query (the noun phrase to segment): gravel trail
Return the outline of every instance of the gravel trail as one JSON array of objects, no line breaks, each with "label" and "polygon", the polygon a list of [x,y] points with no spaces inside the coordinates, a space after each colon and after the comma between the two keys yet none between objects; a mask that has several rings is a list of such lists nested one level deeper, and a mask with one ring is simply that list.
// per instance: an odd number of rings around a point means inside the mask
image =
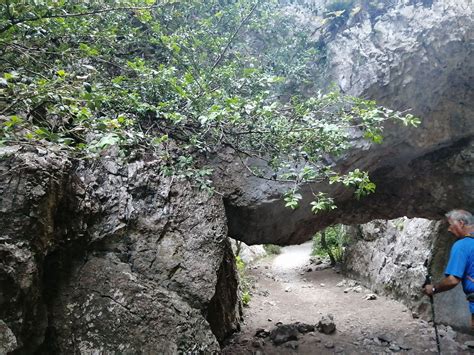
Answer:
[{"label": "gravel trail", "polygon": [[[252,298],[248,307],[244,307],[244,321],[241,332],[236,334],[223,350],[224,354],[389,354],[395,353],[408,354],[437,354],[432,323],[413,318],[412,314],[402,303],[377,294],[373,300],[366,299],[372,292],[340,274],[332,268],[321,268],[310,262],[311,243],[304,244],[282,248],[282,253],[275,257],[268,257],[258,261],[248,269],[247,274],[253,285],[251,292]],[[325,334],[315,331],[299,335],[297,340],[289,341],[277,346],[268,337],[262,338],[254,336],[258,329],[272,330],[277,327],[277,323],[288,324],[299,322],[316,325],[323,316],[333,315],[336,331],[332,334]],[[449,327],[440,325],[438,330],[442,336],[441,341],[442,354],[468,354],[473,352],[464,345],[465,341],[474,340],[472,336],[456,332]]]}]

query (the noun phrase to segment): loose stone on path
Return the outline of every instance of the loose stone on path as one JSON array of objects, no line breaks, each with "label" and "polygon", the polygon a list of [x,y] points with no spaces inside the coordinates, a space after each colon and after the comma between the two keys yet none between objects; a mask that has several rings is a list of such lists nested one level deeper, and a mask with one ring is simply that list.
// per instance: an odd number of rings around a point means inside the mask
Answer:
[{"label": "loose stone on path", "polygon": [[334,319],[332,315],[328,314],[328,315],[322,317],[322,319],[318,322],[317,329],[321,332],[325,334],[330,334],[336,331],[336,326],[334,322]]},{"label": "loose stone on path", "polygon": [[[297,266],[290,270],[296,258],[292,258],[289,266],[283,265],[272,266],[273,279],[264,276],[268,271],[263,266],[256,271],[252,271],[255,277],[256,285],[249,312],[258,314],[257,321],[248,321],[250,340],[245,343],[236,343],[224,354],[231,355],[238,353],[271,354],[311,353],[384,354],[412,353],[421,354],[436,346],[432,324],[418,319],[411,319],[411,310],[371,291],[354,280],[341,278],[331,270],[319,271],[315,265]],[[470,339],[460,335],[460,344],[451,339],[457,334],[449,327],[439,325],[438,329],[442,338],[442,349],[447,353],[468,352],[474,348],[474,341],[466,343]],[[384,311],[378,311],[381,307],[394,311],[393,318],[389,324],[378,316]],[[265,297],[264,291],[269,291],[271,297]],[[293,322],[297,320],[303,320],[309,324]],[[337,333],[334,315],[338,320]],[[317,328],[319,333],[312,330]],[[307,271],[311,267],[312,272]]]}]

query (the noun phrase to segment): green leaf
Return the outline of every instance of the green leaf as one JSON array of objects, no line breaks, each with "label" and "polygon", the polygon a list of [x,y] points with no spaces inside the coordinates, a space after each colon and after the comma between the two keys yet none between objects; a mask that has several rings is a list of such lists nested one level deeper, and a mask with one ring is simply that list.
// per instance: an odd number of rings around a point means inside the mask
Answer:
[{"label": "green leaf", "polygon": [[9,72],[5,72],[3,75],[3,78],[7,80],[10,80],[15,79],[19,76],[17,72],[13,71]]},{"label": "green leaf", "polygon": [[334,203],[333,199],[329,197],[325,193],[320,192],[316,195],[313,195],[317,198],[309,204],[312,206],[311,211],[315,214],[316,214],[323,211],[328,211],[336,209],[337,207]]},{"label": "green leaf", "polygon": [[120,142],[120,137],[116,134],[112,133],[104,136],[99,140],[96,146],[100,149],[103,149],[109,146],[115,145]]},{"label": "green leaf", "polygon": [[299,202],[302,198],[302,195],[298,193],[296,193],[292,190],[293,191],[289,191],[284,195],[285,207],[288,207],[292,209],[293,210],[297,209],[299,206]]},{"label": "green leaf", "polygon": [[6,126],[8,128],[13,128],[18,125],[22,123],[23,121],[19,116],[15,115],[12,115],[5,123],[4,121],[4,126]]},{"label": "green leaf", "polygon": [[167,142],[169,138],[168,135],[164,134],[166,135],[159,136],[161,137],[156,137],[152,140],[152,144],[157,145],[159,145],[163,143],[163,142]]},{"label": "green leaf", "polygon": [[84,43],[80,43],[79,45],[79,49],[85,54],[89,56],[97,56],[99,53],[99,51],[95,48],[90,47],[88,44]]},{"label": "green leaf", "polygon": [[121,84],[125,79],[125,77],[121,75],[119,76],[117,76],[111,80],[113,82],[111,83],[117,84]]}]

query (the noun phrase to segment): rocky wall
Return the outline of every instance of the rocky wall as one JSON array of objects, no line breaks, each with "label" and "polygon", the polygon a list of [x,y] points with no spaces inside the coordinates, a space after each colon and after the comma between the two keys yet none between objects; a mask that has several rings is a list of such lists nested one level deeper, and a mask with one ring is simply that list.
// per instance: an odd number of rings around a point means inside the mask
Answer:
[{"label": "rocky wall", "polygon": [[[375,220],[366,224],[350,228],[351,242],[346,252],[344,264],[344,272],[361,281],[364,285],[381,294],[390,296],[404,303],[415,313],[427,319],[431,319],[431,310],[428,298],[421,293],[421,288],[429,267],[435,283],[443,277],[444,268],[448,259],[451,246],[456,239],[446,231],[446,226],[443,222],[417,218],[410,219],[404,217],[393,220]],[[470,327],[470,316],[467,303],[460,285],[453,290],[440,294],[434,295],[437,321],[461,329]]]},{"label": "rocky wall", "polygon": [[48,152],[43,149],[34,149],[26,147],[7,147],[1,148],[0,159],[0,319],[2,323],[0,340],[10,333],[10,345],[1,344],[5,353],[19,349],[24,353],[32,353],[44,341],[44,334],[48,321],[46,301],[42,292],[44,275],[42,266],[46,257],[56,246],[59,242],[55,233],[56,217],[65,194],[67,177],[72,166],[71,162],[59,152]]},{"label": "rocky wall", "polygon": [[95,160],[73,161],[64,152],[32,147],[0,148],[0,284],[0,339],[8,339],[5,352],[24,353],[49,353],[146,352],[175,353],[179,351],[218,351],[221,339],[239,328],[240,312],[234,259],[227,233],[226,221],[221,199],[195,190],[188,184],[160,175],[160,162],[152,154],[130,162],[121,162],[117,153],[112,151]]},{"label": "rocky wall", "polygon": [[[347,152],[336,159],[335,169],[343,173],[355,169],[367,170],[377,186],[376,192],[367,198],[357,200],[349,190],[336,185],[316,184],[303,186],[299,210],[291,211],[284,207],[282,196],[292,185],[254,178],[243,169],[237,173],[234,163],[226,165],[232,189],[225,200],[231,236],[248,244],[271,243],[285,245],[302,243],[318,230],[335,223],[360,224],[375,219],[393,219],[401,216],[441,219],[446,211],[455,208],[474,209],[473,168],[474,151],[473,88],[474,58],[473,47],[474,21],[472,0],[448,0],[416,1],[396,0],[383,7],[383,11],[373,13],[362,10],[350,16],[346,25],[340,27],[326,43],[328,76],[327,83],[336,83],[344,93],[373,99],[390,108],[410,112],[421,118],[423,124],[417,129],[398,125],[387,125],[384,130],[384,142],[378,145],[361,140],[354,140],[355,149]],[[314,199],[313,192],[328,192],[334,199],[339,208],[327,213],[312,214],[309,203]],[[310,28],[316,28],[321,24],[302,8],[298,16]],[[261,169],[270,179],[272,171]],[[383,1],[370,1],[381,5],[388,4]],[[251,166],[260,163],[248,160]]]}]

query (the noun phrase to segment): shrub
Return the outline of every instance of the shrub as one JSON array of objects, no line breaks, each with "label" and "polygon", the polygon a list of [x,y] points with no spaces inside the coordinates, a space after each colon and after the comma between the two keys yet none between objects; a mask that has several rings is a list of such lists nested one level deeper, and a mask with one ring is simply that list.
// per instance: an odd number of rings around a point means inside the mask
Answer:
[{"label": "shrub", "polygon": [[244,306],[248,306],[249,303],[251,299],[250,290],[250,281],[247,276],[246,273],[246,265],[239,255],[238,254],[235,258],[237,270],[239,278],[240,283],[239,288],[241,299]]},{"label": "shrub", "polygon": [[317,233],[313,236],[312,256],[313,255],[324,257],[328,257],[331,259],[331,263],[334,264],[343,261],[344,255],[344,251],[347,244],[347,234],[345,233],[343,225],[338,225],[329,227],[324,230]]},{"label": "shrub", "polygon": [[277,245],[271,244],[268,244],[264,245],[264,247],[265,250],[268,255],[276,255],[281,254],[281,247]]},{"label": "shrub", "polygon": [[248,306],[250,302],[251,298],[250,293],[247,291],[245,291],[241,293],[241,299],[244,306]]}]

